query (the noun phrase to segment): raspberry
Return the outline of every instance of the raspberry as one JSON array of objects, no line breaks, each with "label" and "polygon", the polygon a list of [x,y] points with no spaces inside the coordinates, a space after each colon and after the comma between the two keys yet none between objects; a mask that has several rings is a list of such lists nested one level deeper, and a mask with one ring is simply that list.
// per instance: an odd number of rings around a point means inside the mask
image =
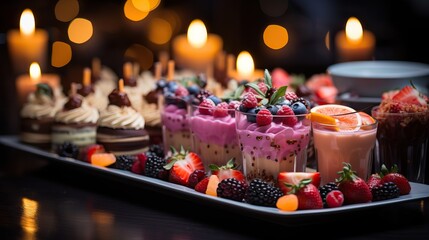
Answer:
[{"label": "raspberry", "polygon": [[338,187],[336,183],[334,182],[330,182],[320,187],[319,188],[319,192],[320,194],[325,207],[329,207],[328,206],[326,202],[326,198],[329,193],[334,190],[338,190]]},{"label": "raspberry", "polygon": [[245,183],[234,178],[226,178],[221,181],[218,185],[217,190],[217,196],[220,197],[237,201],[241,202],[244,198],[246,190],[246,186]]},{"label": "raspberry", "polygon": [[230,109],[234,109],[234,110],[238,108],[240,104],[240,102],[235,100],[233,100],[229,102],[228,107]]},{"label": "raspberry", "polygon": [[344,201],[344,196],[342,192],[338,190],[333,190],[329,192],[326,197],[326,206],[329,208],[339,207],[343,205]]},{"label": "raspberry", "polygon": [[294,113],[294,112],[291,107],[287,106],[288,105],[283,105],[277,112],[277,116],[285,116],[283,117],[278,117],[276,118],[282,121],[284,125],[292,127],[298,122],[298,120]]},{"label": "raspberry", "polygon": [[254,108],[258,105],[258,101],[256,97],[252,92],[249,92],[244,95],[242,100],[242,104],[244,107],[249,109]]},{"label": "raspberry", "polygon": [[215,106],[213,113],[213,116],[219,118],[228,116],[228,104],[226,102],[222,102]]},{"label": "raspberry", "polygon": [[271,113],[268,109],[262,109],[257,113],[256,118],[256,122],[259,126],[263,126],[268,125],[272,122],[273,117]]},{"label": "raspberry", "polygon": [[212,115],[214,110],[215,104],[211,99],[205,98],[199,105],[198,109],[200,113],[200,114],[207,115]]},{"label": "raspberry", "polygon": [[287,92],[285,93],[285,97],[288,101],[289,100],[297,99],[299,97],[295,94],[297,93],[291,92]]},{"label": "raspberry", "polygon": [[183,97],[189,95],[189,93],[187,89],[183,86],[179,85],[177,89],[175,91],[175,93],[174,91],[176,97]]}]

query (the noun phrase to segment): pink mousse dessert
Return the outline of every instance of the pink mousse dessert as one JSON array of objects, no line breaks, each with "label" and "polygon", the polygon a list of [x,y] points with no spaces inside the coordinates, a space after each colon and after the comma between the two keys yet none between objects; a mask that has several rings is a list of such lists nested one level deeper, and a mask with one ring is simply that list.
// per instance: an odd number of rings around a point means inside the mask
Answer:
[{"label": "pink mousse dessert", "polygon": [[166,152],[172,147],[179,150],[182,145],[186,149],[191,149],[191,136],[189,127],[189,123],[187,109],[177,105],[173,104],[166,104],[161,112],[161,116],[163,135],[164,148]]},{"label": "pink mousse dessert", "polygon": [[199,105],[193,105],[190,111],[190,126],[192,138],[192,148],[202,159],[206,169],[210,169],[209,165],[213,164],[219,166],[226,165],[227,162],[232,159],[236,162],[241,162],[242,160],[241,150],[238,144],[235,122],[235,106],[238,106],[238,101],[231,101],[230,103],[222,102],[216,97],[212,95],[203,100]]},{"label": "pink mousse dessert", "polygon": [[311,123],[306,117],[310,107],[309,103],[303,98],[298,98],[294,92],[286,92],[286,86],[278,88],[272,87],[271,78],[267,70],[265,70],[265,80],[262,82],[246,84],[248,90],[242,96],[242,100],[235,114],[236,120],[236,129],[241,150],[243,157],[243,171],[248,181],[257,178],[263,179],[269,182],[276,183],[278,174],[285,171],[291,172],[305,172],[307,163],[307,148],[310,138]]}]

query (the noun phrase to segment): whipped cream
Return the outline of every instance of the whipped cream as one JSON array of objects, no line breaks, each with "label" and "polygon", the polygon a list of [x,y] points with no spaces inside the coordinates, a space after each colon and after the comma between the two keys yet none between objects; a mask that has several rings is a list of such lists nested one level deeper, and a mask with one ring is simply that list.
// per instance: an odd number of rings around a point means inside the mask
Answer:
[{"label": "whipped cream", "polygon": [[119,107],[115,105],[108,105],[106,109],[100,113],[100,117],[98,121],[98,125],[104,127],[126,129],[140,129],[144,128],[145,122],[143,116],[132,107]]},{"label": "whipped cream", "polygon": [[63,110],[58,112],[55,116],[55,121],[60,122],[67,124],[72,123],[92,123],[96,124],[99,117],[99,113],[97,109],[96,108],[91,106],[85,101],[83,101],[81,106],[77,108],[69,110]]},{"label": "whipped cream", "polygon": [[21,117],[28,118],[36,118],[34,119],[49,118],[49,117],[53,118],[58,111],[59,111],[61,107],[60,104],[56,104],[54,100],[48,96],[45,95],[37,97],[35,93],[31,93],[28,98],[28,102],[24,105],[20,113]]}]

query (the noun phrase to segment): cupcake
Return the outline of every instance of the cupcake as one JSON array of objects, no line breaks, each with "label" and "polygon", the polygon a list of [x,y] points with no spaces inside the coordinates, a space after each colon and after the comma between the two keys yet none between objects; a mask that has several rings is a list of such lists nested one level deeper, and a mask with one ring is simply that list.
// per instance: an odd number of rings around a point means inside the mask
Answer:
[{"label": "cupcake", "polygon": [[55,98],[51,87],[47,84],[43,83],[38,83],[35,92],[30,94],[27,101],[21,110],[20,114],[21,118],[20,127],[20,141],[45,149],[49,149],[51,145],[51,128],[54,121],[54,116],[61,108],[60,100]]},{"label": "cupcake", "polygon": [[81,148],[96,142],[96,137],[97,121],[99,117],[98,110],[87,102],[84,97],[76,93],[75,86],[73,83],[72,88],[72,92],[61,110],[56,113],[52,130],[52,148],[55,150],[61,145],[66,142],[70,142]]},{"label": "cupcake", "polygon": [[102,65],[100,59],[96,58],[94,58],[92,62],[91,81],[93,84],[94,89],[98,92],[99,92],[105,97],[106,97],[115,89],[117,82],[118,77],[117,76],[111,69],[107,67]]},{"label": "cupcake", "polygon": [[97,135],[97,142],[105,147],[106,151],[112,152],[116,155],[134,155],[147,150],[148,149],[150,137],[145,129],[145,121],[141,114],[133,108],[127,94],[123,89],[123,81],[122,78],[119,82],[119,88],[112,91],[108,96],[109,104],[106,109],[100,112],[100,117],[98,122]]}]

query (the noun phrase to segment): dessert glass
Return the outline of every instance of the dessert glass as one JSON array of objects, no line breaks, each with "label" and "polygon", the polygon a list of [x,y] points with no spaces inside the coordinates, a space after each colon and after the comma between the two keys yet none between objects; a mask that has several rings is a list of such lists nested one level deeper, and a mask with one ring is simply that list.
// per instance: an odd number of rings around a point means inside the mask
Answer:
[{"label": "dessert glass", "polygon": [[230,159],[234,159],[240,170],[242,166],[241,163],[242,159],[241,150],[238,143],[235,122],[235,110],[231,109],[225,110],[228,112],[226,116],[222,117],[217,117],[212,115],[200,114],[200,108],[204,111],[210,111],[210,109],[206,107],[201,107],[193,104],[190,108],[190,115],[189,119],[192,138],[192,150],[200,156],[204,164],[205,169],[209,169],[209,164],[214,164],[218,166],[226,165]]},{"label": "dessert glass", "polygon": [[377,106],[372,109],[372,116],[377,119],[379,123],[377,135],[377,145],[375,170],[379,170],[384,163],[389,170],[395,163],[398,167],[398,171],[406,177],[413,182],[425,183],[425,171],[428,158],[429,126],[429,111],[409,113],[389,113],[379,111],[379,107]]},{"label": "dessert glass", "polygon": [[192,145],[191,136],[189,125],[188,112],[188,103],[183,99],[175,97],[164,97],[164,98],[161,110],[161,117],[163,140],[164,146],[164,150],[166,154],[170,152],[171,147],[173,147],[177,150],[180,150],[182,145],[185,150],[190,150]]},{"label": "dessert glass", "polygon": [[[236,124],[236,129],[241,150],[243,157],[243,171],[248,181],[256,178],[260,178],[275,184],[279,173],[284,171],[305,172],[307,161],[307,149],[310,139],[311,122],[303,115],[274,115],[271,124],[264,126],[259,126],[255,123],[249,122],[247,118],[256,118],[256,114],[248,113],[235,110]],[[300,120],[292,127],[283,124],[283,118],[297,117]]]},{"label": "dessert glass", "polygon": [[[335,181],[338,176],[338,171],[341,171],[343,167],[343,162],[350,163],[353,169],[359,177],[366,180],[371,173],[374,156],[374,150],[376,141],[377,125],[375,118],[372,123],[364,125],[357,125],[327,124],[315,122],[312,123],[312,134],[314,142],[317,169],[320,173],[321,177],[321,185]],[[340,115],[347,117],[348,113]],[[350,114],[359,114],[352,111]]]}]

